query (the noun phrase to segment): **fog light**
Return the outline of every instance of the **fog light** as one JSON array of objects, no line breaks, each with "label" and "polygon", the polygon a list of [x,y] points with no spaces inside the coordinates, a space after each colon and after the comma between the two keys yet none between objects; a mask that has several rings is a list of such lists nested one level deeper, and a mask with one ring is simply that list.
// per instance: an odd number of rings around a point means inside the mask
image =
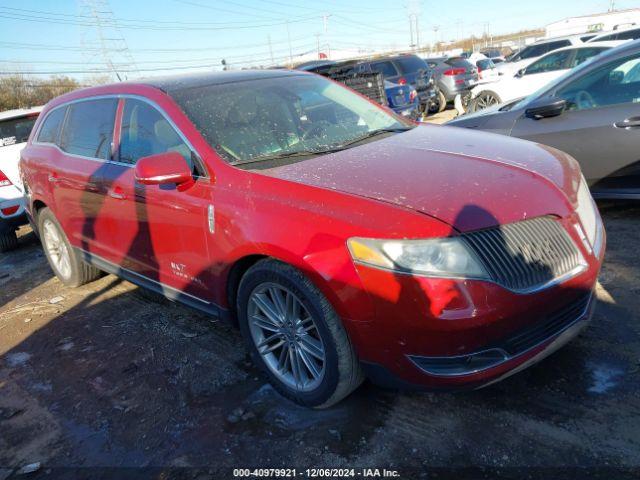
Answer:
[{"label": "fog light", "polygon": [[468,355],[445,357],[432,357],[412,356],[408,357],[422,370],[429,374],[443,376],[452,376],[467,375],[488,369],[501,363],[508,360],[509,356],[504,350],[497,348],[487,350]]}]

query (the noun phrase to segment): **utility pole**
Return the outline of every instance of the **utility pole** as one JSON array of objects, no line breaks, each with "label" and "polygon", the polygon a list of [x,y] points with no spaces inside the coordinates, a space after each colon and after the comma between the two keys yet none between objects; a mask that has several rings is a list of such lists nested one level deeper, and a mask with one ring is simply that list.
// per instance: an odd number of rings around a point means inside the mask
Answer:
[{"label": "utility pole", "polygon": [[420,49],[420,45],[419,26],[419,17],[416,13],[415,17],[415,21],[416,41],[416,45],[418,50]]},{"label": "utility pole", "polygon": [[268,35],[268,43],[270,55],[271,63],[272,67],[273,66],[275,62],[274,61],[273,51],[272,46],[271,37],[269,33]]},{"label": "utility pole", "polygon": [[286,28],[288,41],[289,49],[289,66],[291,67],[293,66],[292,55],[292,49],[290,33],[289,26],[289,22],[287,18],[286,23]]},{"label": "utility pole", "polygon": [[610,0],[609,12],[613,12],[615,9],[615,0]]},{"label": "utility pole", "polygon": [[412,50],[414,46],[414,40],[413,21],[412,14],[409,15],[410,36],[410,42],[409,46]]},{"label": "utility pole", "polygon": [[316,33],[315,36],[316,36],[317,46],[317,58],[320,59],[320,53],[321,55],[320,48],[320,33]]},{"label": "utility pole", "polygon": [[[90,48],[83,37],[84,48],[87,52],[99,50],[105,65],[118,79],[122,80],[121,72],[127,78],[128,74],[140,74],[111,8],[108,0],[79,0],[81,15],[93,18],[89,28],[95,28],[99,47]],[[86,62],[88,68],[93,58],[88,58]]]},{"label": "utility pole", "polygon": [[439,26],[437,25],[432,26],[434,33],[434,49],[437,49],[438,39],[437,33],[439,29]]}]

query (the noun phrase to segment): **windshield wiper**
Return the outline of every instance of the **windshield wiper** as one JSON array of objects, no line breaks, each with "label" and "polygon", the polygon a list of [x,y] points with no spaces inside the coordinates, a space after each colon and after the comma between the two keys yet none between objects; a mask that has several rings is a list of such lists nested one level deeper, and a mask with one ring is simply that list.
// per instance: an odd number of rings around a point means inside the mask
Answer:
[{"label": "windshield wiper", "polygon": [[251,159],[244,160],[230,163],[233,165],[240,165],[287,158],[308,156],[321,155],[338,152],[346,149],[352,145],[384,133],[397,133],[404,132],[411,129],[413,127],[397,127],[395,128],[386,128],[374,130],[362,136],[356,138],[345,143],[327,149],[319,150],[304,150],[288,152],[284,152],[276,154],[258,157]]},{"label": "windshield wiper", "polygon": [[413,127],[396,127],[394,128],[384,128],[371,131],[362,136],[356,138],[347,142],[342,144],[336,148],[344,149],[344,148],[352,145],[359,142],[379,135],[385,133],[399,133],[407,131]]},{"label": "windshield wiper", "polygon": [[272,160],[295,157],[310,156],[331,153],[342,150],[342,148],[330,148],[332,149],[318,150],[304,150],[288,152],[284,152],[276,154],[263,156],[230,163],[233,165],[239,165],[251,163],[255,163]]}]

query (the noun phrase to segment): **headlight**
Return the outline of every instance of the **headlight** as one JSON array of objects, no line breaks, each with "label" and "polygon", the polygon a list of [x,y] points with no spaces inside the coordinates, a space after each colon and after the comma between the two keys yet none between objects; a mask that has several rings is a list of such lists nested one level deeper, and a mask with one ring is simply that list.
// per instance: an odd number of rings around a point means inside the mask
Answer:
[{"label": "headlight", "polygon": [[600,246],[602,233],[601,230],[602,226],[598,219],[597,208],[589,190],[586,180],[582,177],[580,185],[577,194],[577,205],[576,210],[588,241],[597,256],[598,255]]},{"label": "headlight", "polygon": [[357,262],[395,271],[438,277],[489,279],[489,276],[475,256],[465,245],[462,240],[455,238],[443,238],[423,240],[381,240],[362,238],[350,238],[347,243],[353,259]]}]

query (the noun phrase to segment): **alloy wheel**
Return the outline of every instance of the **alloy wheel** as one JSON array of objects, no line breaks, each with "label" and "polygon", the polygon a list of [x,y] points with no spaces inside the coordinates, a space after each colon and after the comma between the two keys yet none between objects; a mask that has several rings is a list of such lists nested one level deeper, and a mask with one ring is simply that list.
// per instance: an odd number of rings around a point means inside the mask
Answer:
[{"label": "alloy wheel", "polygon": [[64,278],[69,278],[71,274],[71,262],[68,248],[66,243],[63,239],[61,233],[55,224],[51,220],[46,219],[43,224],[43,236],[46,249],[52,264],[60,276]]},{"label": "alloy wheel", "polygon": [[274,283],[263,283],[254,289],[249,298],[248,311],[248,324],[253,342],[269,370],[284,384],[297,391],[311,391],[318,387],[324,377],[326,366],[326,354],[324,345],[313,317],[295,294],[281,285]]},{"label": "alloy wheel", "polygon": [[490,93],[486,93],[479,96],[477,100],[477,105],[478,109],[484,109],[489,107],[500,103],[497,97]]}]

